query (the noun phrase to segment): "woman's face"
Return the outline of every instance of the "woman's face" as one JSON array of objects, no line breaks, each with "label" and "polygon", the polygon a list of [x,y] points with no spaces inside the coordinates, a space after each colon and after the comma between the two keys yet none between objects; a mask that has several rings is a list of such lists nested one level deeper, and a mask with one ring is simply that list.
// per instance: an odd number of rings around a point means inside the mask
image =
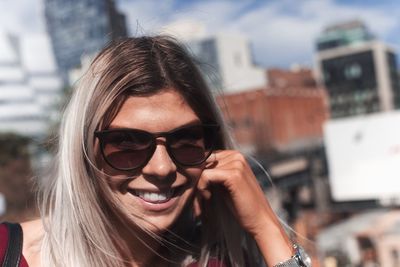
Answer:
[{"label": "woman's face", "polygon": [[[192,197],[198,180],[205,165],[193,167],[181,167],[172,160],[166,149],[165,137],[157,138],[155,151],[144,167],[132,171],[118,171],[102,161],[102,167],[106,173],[111,174],[110,183],[113,192],[123,203],[126,212],[144,219],[135,222],[154,232],[169,228],[176,220]],[[138,129],[152,133],[167,132],[186,125],[201,124],[200,119],[177,91],[172,89],[165,89],[156,94],[148,96],[129,96],[110,125],[109,129],[119,128]]]}]

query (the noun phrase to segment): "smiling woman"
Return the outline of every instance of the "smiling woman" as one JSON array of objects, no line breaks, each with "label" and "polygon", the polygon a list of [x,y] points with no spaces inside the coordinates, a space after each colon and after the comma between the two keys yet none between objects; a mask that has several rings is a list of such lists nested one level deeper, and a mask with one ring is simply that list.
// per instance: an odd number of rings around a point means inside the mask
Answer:
[{"label": "smiling woman", "polygon": [[[184,48],[168,37],[157,36],[123,39],[106,47],[96,58],[78,85],[63,117],[60,131],[58,152],[55,158],[54,170],[48,178],[40,181],[41,219],[20,224],[24,235],[20,266],[94,266],[98,267],[139,266],[261,266],[263,259],[268,266],[307,266],[292,245],[267,201],[244,156],[236,151],[209,90]],[[4,223],[0,228],[6,239],[0,237],[0,263],[4,257],[7,240],[13,238]]]}]

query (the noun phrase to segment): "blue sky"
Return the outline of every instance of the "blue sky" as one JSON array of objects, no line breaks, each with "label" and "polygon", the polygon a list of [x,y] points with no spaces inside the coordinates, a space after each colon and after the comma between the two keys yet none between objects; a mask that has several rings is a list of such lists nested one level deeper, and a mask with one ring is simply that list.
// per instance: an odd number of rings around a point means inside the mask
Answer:
[{"label": "blue sky", "polygon": [[[118,6],[127,16],[131,34],[151,34],[159,32],[161,28],[177,21],[189,21],[204,25],[205,30],[209,35],[221,32],[236,32],[245,35],[251,43],[255,60],[260,65],[266,67],[288,67],[293,64],[313,65],[314,40],[325,26],[330,24],[353,19],[361,19],[366,23],[373,33],[400,52],[400,2],[395,0],[299,0],[272,0],[268,1],[252,0],[237,1],[233,0],[194,0],[190,1],[178,0],[116,0]],[[44,22],[42,15],[42,2],[38,0],[0,0],[0,28],[21,34],[40,33],[45,31]]]}]

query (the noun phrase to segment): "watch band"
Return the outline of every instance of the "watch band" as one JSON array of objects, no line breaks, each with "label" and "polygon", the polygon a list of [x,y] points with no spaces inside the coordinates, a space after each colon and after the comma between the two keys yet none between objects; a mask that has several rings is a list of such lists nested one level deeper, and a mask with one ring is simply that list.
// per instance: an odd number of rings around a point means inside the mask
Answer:
[{"label": "watch band", "polygon": [[273,266],[274,267],[301,267],[297,261],[294,257],[291,258],[283,262],[281,262]]},{"label": "watch band", "polygon": [[311,259],[307,254],[302,247],[294,243],[293,248],[295,252],[293,256],[289,259],[285,261],[279,263],[273,266],[274,267],[311,267]]}]

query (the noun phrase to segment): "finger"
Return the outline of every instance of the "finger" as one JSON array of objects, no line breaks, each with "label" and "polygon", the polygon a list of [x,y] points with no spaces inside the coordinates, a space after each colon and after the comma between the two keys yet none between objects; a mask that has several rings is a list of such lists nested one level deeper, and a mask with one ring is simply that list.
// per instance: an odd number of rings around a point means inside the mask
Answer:
[{"label": "finger", "polygon": [[[197,187],[198,191],[204,199],[209,200],[211,197],[211,192],[209,188],[209,185],[208,180],[204,179],[203,180],[200,176],[199,182],[198,180]],[[204,171],[203,172],[204,174]]]},{"label": "finger", "polygon": [[235,151],[223,150],[221,151],[215,151],[206,159],[205,164],[206,162],[205,168],[213,168],[217,166],[220,162],[220,161],[224,161],[232,157],[232,154],[235,154]]},{"label": "finger", "polygon": [[214,154],[212,160],[219,162],[221,162],[229,160],[238,160],[243,162],[247,162],[245,155],[244,155],[238,151],[234,150],[223,150],[221,151],[214,151],[213,154]]},{"label": "finger", "polygon": [[200,180],[202,181],[200,187],[203,188],[209,187],[213,184],[220,184],[230,190],[228,191],[244,190],[243,186],[245,187],[249,186],[255,189],[259,187],[257,180],[252,172],[234,167],[230,168],[228,166],[225,168],[221,168],[207,169],[203,170]]},{"label": "finger", "polygon": [[216,167],[222,169],[231,169],[244,170],[248,170],[249,168],[248,162],[232,157],[219,161],[214,167]]},{"label": "finger", "polygon": [[207,158],[206,162],[210,162],[217,161],[226,157],[232,154],[238,153],[240,153],[234,150],[214,150],[208,158]]},{"label": "finger", "polygon": [[215,153],[214,152],[206,159],[205,164],[205,168],[211,168],[215,167],[218,162],[217,162]]},{"label": "finger", "polygon": [[225,169],[218,168],[214,169],[204,169],[198,183],[198,187],[200,191],[209,191],[209,187],[213,184],[221,184],[225,186],[229,186],[234,180],[239,178],[240,174],[239,173],[236,169]]},{"label": "finger", "polygon": [[233,150],[215,150],[217,151],[213,151],[214,157],[215,155],[215,160],[218,161],[227,157],[236,153],[238,153],[237,151]]},{"label": "finger", "polygon": [[206,166],[206,169],[218,168],[225,169],[235,169],[242,170],[246,172],[250,171],[252,169],[251,168],[248,162],[243,155],[239,154],[232,154],[220,160],[213,163],[215,164],[209,167]]}]

